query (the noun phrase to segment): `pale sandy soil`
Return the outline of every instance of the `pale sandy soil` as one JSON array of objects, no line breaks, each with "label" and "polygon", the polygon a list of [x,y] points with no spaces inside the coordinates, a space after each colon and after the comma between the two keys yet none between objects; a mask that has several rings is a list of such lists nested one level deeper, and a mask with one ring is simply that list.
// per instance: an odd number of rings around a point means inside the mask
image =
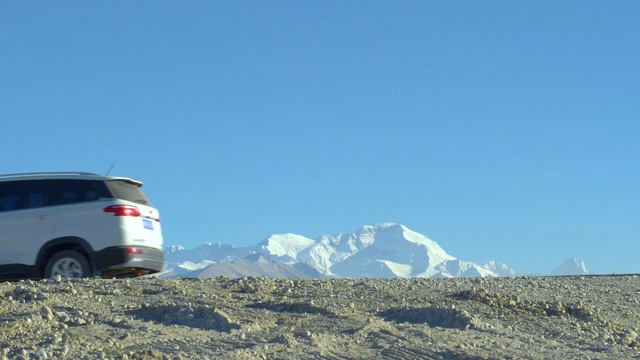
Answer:
[{"label": "pale sandy soil", "polygon": [[600,276],[596,277],[538,277],[483,279],[301,280],[258,278],[228,279],[153,279],[103,280],[99,279],[27,281],[0,284],[0,358],[19,359],[361,359],[640,359],[640,278],[633,276]]}]

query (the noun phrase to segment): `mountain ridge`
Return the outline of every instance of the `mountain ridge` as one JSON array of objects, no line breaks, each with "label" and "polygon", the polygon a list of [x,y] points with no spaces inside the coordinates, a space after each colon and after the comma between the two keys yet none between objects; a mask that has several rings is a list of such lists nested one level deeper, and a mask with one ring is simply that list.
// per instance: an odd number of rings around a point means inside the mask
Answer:
[{"label": "mountain ridge", "polygon": [[[315,278],[398,278],[429,277],[442,278],[519,276],[518,272],[505,264],[492,260],[483,265],[459,259],[449,254],[436,242],[424,235],[416,232],[403,225],[394,223],[383,223],[376,225],[366,225],[352,233],[342,233],[335,235],[323,235],[315,240],[299,235],[290,233],[270,235],[254,245],[242,247],[219,243],[207,242],[191,250],[178,245],[171,246],[165,249],[166,268],[163,274],[167,276],[200,277],[204,274],[218,275],[231,274],[235,276],[288,276],[282,274],[289,274],[293,277],[305,276]],[[588,270],[582,260],[571,258],[560,266],[554,269],[552,274],[587,274]],[[238,259],[244,259],[249,262],[263,261],[260,266],[253,266],[244,262],[242,268],[231,264]],[[296,267],[306,269],[301,276]],[[266,265],[265,259],[275,262]],[[202,271],[208,267],[213,268],[208,272]],[[236,266],[232,269],[222,269],[226,267]]]}]

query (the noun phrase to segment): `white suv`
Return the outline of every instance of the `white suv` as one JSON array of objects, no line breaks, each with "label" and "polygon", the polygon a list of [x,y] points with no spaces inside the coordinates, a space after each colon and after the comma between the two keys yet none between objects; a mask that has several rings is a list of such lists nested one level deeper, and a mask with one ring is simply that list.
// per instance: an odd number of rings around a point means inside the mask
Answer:
[{"label": "white suv", "polygon": [[0,175],[0,280],[9,280],[23,278],[47,278],[58,275],[65,277],[129,277],[155,273],[161,270],[164,264],[163,245],[159,213],[150,203],[140,188],[143,183],[129,178],[106,176],[85,172],[66,173],[35,173]]}]

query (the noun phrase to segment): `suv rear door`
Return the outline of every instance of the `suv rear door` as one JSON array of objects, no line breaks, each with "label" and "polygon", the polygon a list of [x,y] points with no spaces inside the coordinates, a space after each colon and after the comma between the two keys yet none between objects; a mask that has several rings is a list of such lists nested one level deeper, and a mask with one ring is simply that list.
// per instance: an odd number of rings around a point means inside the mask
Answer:
[{"label": "suv rear door", "polygon": [[116,180],[106,180],[105,184],[112,196],[120,203],[128,204],[137,207],[140,213],[139,217],[122,217],[121,220],[125,222],[122,226],[127,229],[127,237],[130,243],[126,245],[140,245],[160,249],[162,248],[163,240],[161,233],[160,216],[158,210],[152,206],[150,202],[141,189],[141,184],[127,179],[118,179]]},{"label": "suv rear door", "polygon": [[41,246],[52,238],[57,222],[58,207],[51,205],[57,205],[56,194],[53,182],[46,180],[23,180],[15,181],[0,182],[0,265],[13,264],[35,265],[37,254]]}]

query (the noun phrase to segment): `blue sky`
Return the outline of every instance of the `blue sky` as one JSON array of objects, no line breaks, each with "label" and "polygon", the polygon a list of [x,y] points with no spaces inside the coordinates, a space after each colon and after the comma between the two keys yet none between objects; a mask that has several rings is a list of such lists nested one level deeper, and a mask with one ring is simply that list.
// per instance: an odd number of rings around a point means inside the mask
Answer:
[{"label": "blue sky", "polygon": [[145,181],[145,191],[162,214],[166,245],[180,244],[190,249],[206,241],[251,245],[273,233],[295,233],[309,237],[355,231],[363,225],[397,221],[437,241],[450,255],[479,264],[494,259],[526,272],[546,273],[569,257],[581,257],[592,271],[603,273],[640,272],[639,120],[640,4],[635,1],[469,1],[447,2],[407,1],[215,1],[1,2],[0,10],[0,146],[3,156],[0,173],[58,170],[104,172],[115,163],[112,173]]}]

